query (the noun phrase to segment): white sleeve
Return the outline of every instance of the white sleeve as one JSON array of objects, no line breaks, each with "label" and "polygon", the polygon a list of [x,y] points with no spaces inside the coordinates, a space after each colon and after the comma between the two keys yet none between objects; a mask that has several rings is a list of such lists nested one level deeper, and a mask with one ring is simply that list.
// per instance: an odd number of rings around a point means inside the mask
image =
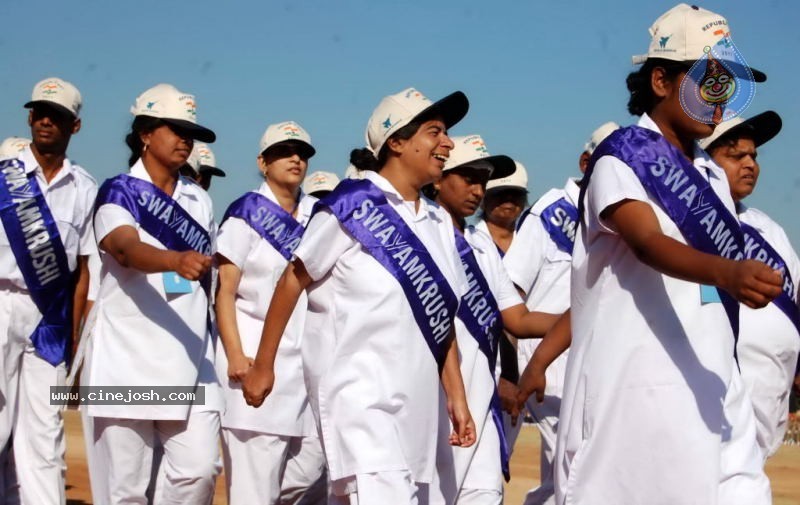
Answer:
[{"label": "white sleeve", "polygon": [[492,293],[496,300],[500,311],[504,310],[515,305],[520,305],[524,303],[509,277],[503,262],[495,248],[490,248],[487,252],[492,270],[491,274],[493,279]]},{"label": "white sleeve", "polygon": [[610,156],[603,156],[596,162],[586,193],[586,219],[590,227],[596,227],[600,231],[612,234],[617,234],[610,224],[601,219],[600,215],[606,208],[625,200],[635,200],[651,203],[646,191],[632,169],[617,158]]},{"label": "white sleeve", "polygon": [[538,276],[546,256],[546,249],[549,239],[538,215],[530,214],[525,219],[516,234],[506,254],[501,260],[511,281],[525,293],[529,294]]},{"label": "white sleeve", "polygon": [[110,233],[115,229],[121,226],[132,226],[138,230],[137,222],[132,214],[119,205],[108,203],[102,205],[96,212],[94,220],[94,232],[97,244],[98,244]]},{"label": "white sleeve", "polygon": [[300,243],[294,253],[294,258],[301,260],[307,272],[313,281],[317,281],[323,278],[333,267],[343,254],[357,243],[341,225],[337,218],[328,209],[323,209],[315,214],[310,220]]},{"label": "white sleeve", "polygon": [[254,239],[260,239],[256,232],[245,222],[241,218],[231,217],[224,222],[220,228],[216,241],[216,252],[229,260],[241,270],[242,270],[247,257],[256,243]]}]

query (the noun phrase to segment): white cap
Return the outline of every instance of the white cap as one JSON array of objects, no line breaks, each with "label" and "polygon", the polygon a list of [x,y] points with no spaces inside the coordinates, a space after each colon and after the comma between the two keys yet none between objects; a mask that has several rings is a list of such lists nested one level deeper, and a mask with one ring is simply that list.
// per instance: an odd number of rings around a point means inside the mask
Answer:
[{"label": "white cap", "polygon": [[339,184],[339,178],[334,174],[330,172],[320,171],[315,171],[306,177],[303,183],[303,192],[312,196],[316,193],[322,191],[332,191]]},{"label": "white cap", "polygon": [[213,131],[197,124],[197,109],[194,95],[182,92],[171,85],[161,83],[147,90],[138,96],[130,111],[135,116],[146,116],[159,118],[190,133],[194,139],[210,143],[215,141],[216,137]]},{"label": "white cap", "polygon": [[225,177],[225,172],[217,167],[215,155],[208,145],[202,142],[195,142],[187,162],[197,173],[208,173],[211,175],[215,175]]},{"label": "white cap", "polygon": [[38,82],[33,89],[31,100],[24,105],[25,108],[30,108],[39,103],[46,103],[53,105],[77,118],[79,114],[82,104],[82,100],[81,95],[77,88],[72,84],[59,78],[51,77]]},{"label": "white cap", "polygon": [[521,189],[527,192],[528,177],[526,168],[520,162],[514,161],[515,165],[515,171],[510,175],[500,179],[492,180],[487,184],[486,191],[497,189],[516,188]]},{"label": "white cap", "polygon": [[606,122],[599,127],[592,133],[589,141],[584,146],[584,151],[590,155],[591,155],[599,144],[615,131],[621,126],[614,122]]},{"label": "white cap", "polygon": [[[730,30],[727,20],[721,15],[696,6],[682,3],[672,8],[657,19],[648,30],[652,38],[646,55],[636,55],[632,57],[633,63],[638,64],[644,63],[648,58],[658,58],[681,62],[693,62],[702,58],[706,55],[706,51],[714,46],[724,37],[730,37]],[[751,68],[755,82],[762,82],[766,80],[766,74]]]},{"label": "white cap", "polygon": [[259,153],[262,153],[274,145],[284,142],[298,142],[304,144],[307,149],[309,158],[315,154],[315,150],[312,145],[310,136],[300,125],[293,121],[286,121],[284,122],[269,125],[266,129],[260,140],[260,148]]},{"label": "white cap", "polygon": [[364,171],[357,169],[353,164],[348,164],[348,165],[345,171],[344,177],[347,179],[364,179],[365,175]]},{"label": "white cap", "polygon": [[507,156],[503,155],[491,156],[486,146],[484,141],[480,135],[474,134],[461,137],[450,137],[455,147],[449,152],[449,157],[444,166],[443,171],[451,170],[467,164],[473,164],[477,167],[484,167],[490,171],[490,179],[496,179],[508,176],[514,172],[515,168],[514,161]]},{"label": "white cap", "polygon": [[702,149],[707,149],[710,145],[724,135],[729,134],[733,136],[737,134],[746,134],[752,138],[756,147],[758,147],[770,140],[778,134],[782,127],[782,120],[776,112],[772,111],[766,111],[746,120],[739,116],[723,122],[716,127],[712,135],[697,142]]},{"label": "white cap", "polygon": [[466,96],[462,92],[457,91],[434,103],[414,88],[408,88],[398,93],[384,97],[374,110],[368,122],[365,134],[366,145],[377,158],[381,149],[390,136],[422,114],[428,112],[441,116],[448,129],[460,121],[467,113],[469,106]]},{"label": "white cap", "polygon": [[24,150],[31,142],[31,140],[23,137],[12,137],[7,138],[0,143],[0,159],[16,158],[22,150]]}]

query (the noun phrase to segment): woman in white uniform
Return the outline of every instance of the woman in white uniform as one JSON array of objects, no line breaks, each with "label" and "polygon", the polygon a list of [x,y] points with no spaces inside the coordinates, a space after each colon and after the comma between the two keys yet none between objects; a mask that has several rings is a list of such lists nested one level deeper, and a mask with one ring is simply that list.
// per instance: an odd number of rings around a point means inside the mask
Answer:
[{"label": "woman in white uniform", "polygon": [[420,189],[440,176],[453,145],[446,131],[467,113],[468,101],[460,91],[433,103],[412,87],[383,99],[368,122],[366,136],[368,149],[354,150],[350,157],[354,165],[367,171],[365,180],[345,180],[320,203],[320,209],[312,218],[293,259],[279,281],[269,309],[259,350],[243,385],[247,402],[258,406],[274,387],[276,355],[282,333],[303,290],[308,292],[308,310],[303,345],[303,361],[311,399],[318,421],[332,485],[332,503],[367,504],[426,504],[434,471],[439,416],[447,415],[437,387],[440,375],[454,429],[450,437],[452,444],[468,446],[475,442],[475,428],[467,407],[451,320],[467,285],[456,248],[451,218],[441,208],[420,195]]},{"label": "woman in white uniform", "polygon": [[[308,133],[296,123],[289,121],[268,126],[260,143],[259,168],[264,180],[258,190],[249,192],[231,204],[220,227],[217,243],[217,257],[219,265],[219,283],[215,305],[221,345],[217,349],[217,372],[222,381],[226,404],[221,420],[226,482],[229,502],[233,505],[255,503],[278,503],[285,472],[301,466],[306,470],[298,473],[308,480],[304,488],[314,483],[322,473],[325,465],[308,402],[303,375],[300,348],[306,310],[306,296],[302,295],[282,336],[276,359],[276,383],[263,408],[255,410],[245,404],[240,383],[248,372],[259,343],[265,317],[275,286],[301,236],[317,199],[304,194],[300,189],[307,170],[309,158],[315,153]],[[296,476],[288,475],[287,480],[297,480]]]},{"label": "woman in white uniform", "polygon": [[132,109],[135,119],[126,141],[131,149],[130,172],[107,180],[100,190],[96,204],[95,233],[101,250],[102,278],[94,310],[96,314],[82,384],[106,388],[116,386],[153,388],[182,386],[185,391],[204,392],[204,401],[165,397],[169,390],[156,391],[161,396],[148,404],[96,403],[88,405],[88,414],[93,417],[94,440],[100,456],[107,466],[105,474],[107,496],[95,497],[100,503],[143,503],[151,476],[152,452],[157,440],[163,446],[164,484],[157,503],[210,503],[220,466],[217,444],[221,398],[213,366],[214,356],[209,327],[209,296],[214,226],[212,207],[208,195],[195,183],[178,175],[179,168],[187,161],[194,139],[214,142],[214,133],[196,123],[195,97],[162,83],[140,95]]},{"label": "woman in white uniform", "polygon": [[690,117],[682,105],[682,90],[697,91],[699,81],[686,75],[694,62],[706,55],[702,48],[715,46],[726,35],[703,27],[730,26],[720,15],[681,3],[658,19],[649,32],[654,36],[642,67],[628,77],[629,111],[642,117],[638,125],[614,131],[594,152],[581,194],[582,223],[575,241],[571,279],[571,318],[572,340],[566,374],[556,452],[556,496],[558,504],[769,504],[770,488],[761,466],[751,409],[735,365],[734,350],[737,299],[753,307],[765,305],[780,292],[781,276],[761,262],[741,260],[738,226],[724,173],[694,142],[711,134],[716,116],[709,113],[705,123]]},{"label": "woman in white uniform", "polygon": [[742,377],[753,404],[757,428],[758,441],[765,459],[775,453],[782,443],[788,422],[789,393],[795,374],[800,343],[797,288],[796,283],[800,277],[800,260],[781,226],[759,210],[746,205],[741,201],[752,193],[758,181],[760,167],[757,158],[757,148],[778,134],[782,125],[781,117],[771,110],[744,120],[738,117],[720,124],[711,136],[699,143],[726,172],[739,219],[747,235],[747,256],[783,270],[785,295],[761,309],[754,310],[746,306],[740,307],[740,330],[737,348]]},{"label": "woman in white uniform", "polygon": [[533,313],[528,311],[506,273],[500,256],[490,235],[466,224],[466,218],[473,215],[480,205],[488,182],[508,176],[515,170],[514,160],[506,156],[490,156],[480,135],[452,138],[455,146],[445,167],[442,179],[432,185],[436,201],[452,216],[456,230],[456,241],[469,284],[469,290],[464,296],[456,323],[456,335],[461,356],[461,370],[467,393],[468,402],[476,423],[478,442],[470,448],[442,446],[444,454],[440,454],[438,465],[441,489],[446,503],[493,505],[503,503],[503,474],[508,475],[508,450],[506,446],[500,404],[495,385],[495,370],[498,342],[504,328],[518,338],[540,338],[556,319],[556,315]]}]

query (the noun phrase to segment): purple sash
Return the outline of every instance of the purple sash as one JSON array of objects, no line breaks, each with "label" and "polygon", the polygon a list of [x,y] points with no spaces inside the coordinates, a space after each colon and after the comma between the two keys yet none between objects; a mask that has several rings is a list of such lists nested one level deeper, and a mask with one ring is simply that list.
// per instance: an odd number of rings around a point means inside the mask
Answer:
[{"label": "purple sash", "polygon": [[[124,174],[122,174],[105,181],[99,190],[95,204],[95,213],[103,204],[115,204],[130,212],[141,228],[156,239],[167,249],[181,252],[193,250],[205,255],[211,255],[212,249],[210,233],[171,197],[150,182]],[[209,270],[199,282],[209,298],[211,276]]]},{"label": "purple sash", "polygon": [[[486,356],[489,367],[489,373],[493,381],[496,364],[499,340],[502,336],[503,326],[501,314],[496,301],[474,255],[472,248],[460,231],[455,230],[456,245],[467,277],[469,289],[461,299],[457,315],[477,343],[481,352]],[[500,444],[501,467],[506,480],[510,479],[509,464],[509,453],[506,440],[499,396],[495,385],[490,405],[490,411],[499,436]]]},{"label": "purple sash", "polygon": [[[737,219],[724,205],[708,181],[681,152],[659,133],[637,126],[631,126],[614,131],[593,153],[587,173],[591,173],[597,160],[606,155],[614,156],[632,168],[646,190],[676,225],[689,245],[700,251],[734,260],[744,259],[744,237]],[[735,336],[738,336],[739,322],[739,302],[724,290],[717,288]],[[584,184],[581,189],[581,204],[588,184]]]},{"label": "purple sash", "polygon": [[782,292],[773,302],[790,320],[800,335],[800,310],[794,302],[795,286],[785,262],[780,255],[754,227],[742,222],[741,227],[744,234],[744,250],[746,258],[762,261],[772,268],[783,272],[784,282]]},{"label": "purple sash", "polygon": [[221,223],[232,217],[240,218],[244,221],[287,260],[291,259],[294,251],[301,240],[305,229],[292,216],[281,207],[266,197],[256,192],[249,192],[229,205]]},{"label": "purple sash", "polygon": [[578,211],[577,207],[562,197],[544,209],[540,216],[542,222],[551,239],[559,249],[571,255],[573,251],[575,238],[579,219]]},{"label": "purple sash", "polygon": [[0,161],[0,217],[11,248],[32,300],[43,316],[30,337],[37,353],[42,359],[55,366],[66,360],[69,354],[72,328],[72,275],[69,269],[67,255],[54,219],[33,173],[26,175],[23,162],[17,159]]},{"label": "purple sash", "polygon": [[425,246],[387,201],[382,191],[369,180],[356,180],[344,179],[334,191],[316,203],[314,213],[321,208],[328,208],[342,225],[362,246],[372,256],[398,281],[404,292],[414,317],[440,370],[444,363],[447,340],[458,305],[457,297]]}]

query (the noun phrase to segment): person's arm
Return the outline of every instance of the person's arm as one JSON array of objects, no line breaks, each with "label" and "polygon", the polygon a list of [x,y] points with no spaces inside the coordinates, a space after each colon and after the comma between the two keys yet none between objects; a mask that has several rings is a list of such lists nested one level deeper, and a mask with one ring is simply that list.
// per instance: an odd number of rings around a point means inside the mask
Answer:
[{"label": "person's arm", "polygon": [[782,283],[781,274],[760,261],[752,260],[735,261],[711,254],[703,253],[664,234],[653,209],[649,204],[636,200],[623,200],[604,209],[600,216],[617,231],[639,260],[665,275],[693,282],[717,286],[725,290],[738,300],[751,308],[762,308],[780,294]]},{"label": "person's arm", "polygon": [[504,328],[514,336],[519,339],[538,338],[542,338],[559,318],[561,314],[552,314],[541,312],[534,312],[528,311],[527,307],[523,304],[518,304],[507,308],[501,312]]},{"label": "person's arm", "polygon": [[73,351],[75,351],[80,334],[81,327],[85,316],[89,286],[88,256],[77,256],[77,269],[75,273],[76,279],[73,295],[72,333]]},{"label": "person's arm", "polygon": [[455,331],[452,327],[449,338],[449,344],[441,374],[441,382],[447,397],[447,407],[454,429],[449,438],[449,443],[455,446],[468,447],[474,444],[476,440],[476,429],[467,404],[466,395],[459,363],[458,350],[455,337]]},{"label": "person's arm", "polygon": [[531,359],[520,377],[519,386],[519,392],[517,402],[520,409],[531,394],[536,393],[537,401],[542,402],[544,398],[544,392],[546,384],[545,373],[547,367],[571,345],[571,333],[570,310],[568,310],[557,319],[557,321],[547,333],[537,347]]},{"label": "person's arm", "polygon": [[245,355],[242,348],[236,317],[235,300],[241,278],[241,270],[226,257],[218,253],[216,257],[219,265],[218,272],[218,283],[215,304],[215,310],[220,338],[228,361],[227,377],[234,382],[241,382],[253,364],[253,359]]},{"label": "person's arm", "polygon": [[253,364],[242,382],[242,389],[247,404],[258,408],[270,392],[274,384],[274,363],[281,338],[302,292],[311,284],[312,280],[308,274],[303,263],[300,259],[294,259],[287,267],[278,281],[267,313],[257,353]]},{"label": "person's arm", "polygon": [[134,269],[146,273],[153,273],[174,271],[186,279],[194,281],[200,279],[211,266],[212,258],[192,250],[181,252],[156,248],[141,241],[137,230],[133,226],[124,225],[116,228],[103,237],[100,243],[100,248],[112,256],[121,266]]}]

